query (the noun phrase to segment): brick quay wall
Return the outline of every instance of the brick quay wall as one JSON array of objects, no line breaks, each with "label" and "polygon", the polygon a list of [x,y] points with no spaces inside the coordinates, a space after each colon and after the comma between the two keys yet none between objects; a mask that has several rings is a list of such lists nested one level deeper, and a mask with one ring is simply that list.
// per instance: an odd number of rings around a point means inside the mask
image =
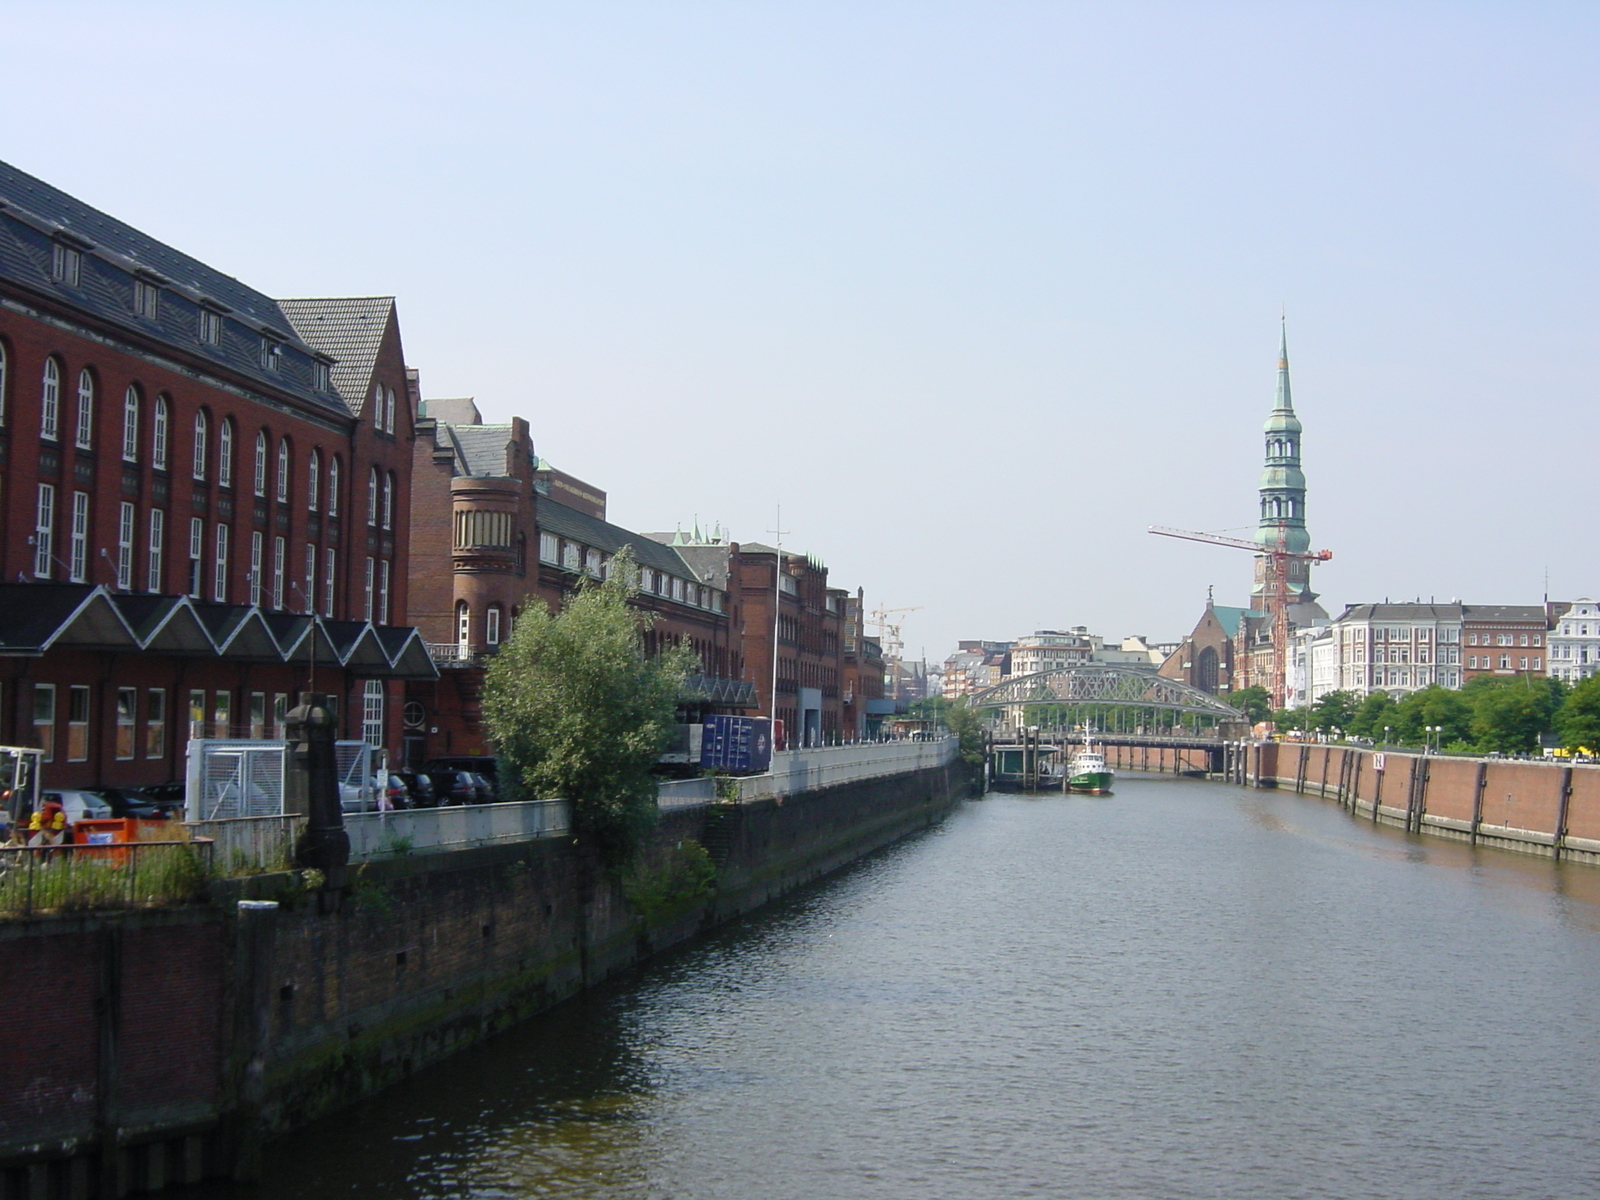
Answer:
[{"label": "brick quay wall", "polygon": [[[310,889],[292,872],[256,876],[216,885],[211,905],[182,910],[46,916],[0,923],[0,1005],[13,1016],[17,1035],[0,1061],[0,1200],[112,1198],[213,1176],[250,1177],[259,1167],[262,1142],[356,1101],[646,959],[938,821],[968,789],[971,773],[956,764],[745,803],[668,809],[632,877],[619,881],[563,838],[396,857],[352,870],[351,887],[336,897]],[[702,845],[716,867],[715,886],[707,889],[708,866]]]},{"label": "brick quay wall", "polygon": [[1600,767],[1534,760],[1483,759],[1375,751],[1358,747],[1290,743],[1253,744],[1237,763],[1238,781],[1255,787],[1288,789],[1335,800],[1359,815],[1419,832],[1567,860],[1600,864]]}]

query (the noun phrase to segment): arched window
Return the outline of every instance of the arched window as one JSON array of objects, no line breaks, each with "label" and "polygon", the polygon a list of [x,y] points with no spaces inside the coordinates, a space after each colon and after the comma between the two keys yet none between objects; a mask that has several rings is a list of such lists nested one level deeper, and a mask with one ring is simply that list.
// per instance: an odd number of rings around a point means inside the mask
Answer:
[{"label": "arched window", "polygon": [[95,383],[93,373],[86,367],[81,370],[78,378],[75,432],[75,445],[80,448],[92,448],[95,400]]},{"label": "arched window", "polygon": [[385,389],[385,415],[387,432],[394,433],[396,427],[395,422],[396,400],[393,389]]},{"label": "arched window", "polygon": [[280,503],[286,503],[289,497],[291,453],[291,447],[288,437],[279,440],[277,459],[275,486],[276,499]]},{"label": "arched window", "polygon": [[56,440],[59,435],[59,418],[61,369],[57,359],[51,357],[46,359],[42,382],[41,405],[41,437]]},{"label": "arched window", "polygon": [[327,485],[327,514],[331,517],[339,516],[341,473],[341,466],[339,458],[336,454],[329,462]]},{"label": "arched window", "polygon": [[152,441],[151,456],[152,466],[157,469],[165,470],[168,464],[169,408],[167,398],[163,395],[157,397],[152,417]]},{"label": "arched window", "polygon": [[259,431],[255,445],[253,479],[255,496],[265,497],[267,482],[267,453],[268,439],[265,431]]},{"label": "arched window", "polygon": [[375,428],[380,431],[384,430],[383,390],[381,385],[375,384],[370,409],[372,422]]},{"label": "arched window", "polygon": [[207,471],[208,420],[206,411],[202,409],[196,413],[194,424],[193,462],[192,475],[197,480],[205,480]]},{"label": "arched window", "polygon": [[498,645],[501,640],[501,631],[502,609],[499,604],[490,604],[486,611],[486,643],[490,645]]},{"label": "arched window", "polygon": [[369,489],[367,519],[369,525],[377,525],[379,517],[379,470],[374,466],[369,473]]},{"label": "arched window", "polygon": [[316,512],[319,506],[320,470],[320,452],[313,447],[308,462],[308,497],[309,511]]},{"label": "arched window", "polygon": [[128,462],[136,462],[138,457],[140,414],[140,397],[136,387],[130,384],[125,393],[123,419],[122,454],[123,459]]},{"label": "arched window", "polygon": [[393,528],[393,509],[395,485],[395,478],[392,472],[383,478],[382,501],[382,528],[389,530]]},{"label": "arched window", "polygon": [[470,644],[470,608],[464,600],[456,605],[457,631],[457,643],[461,653],[465,654]]},{"label": "arched window", "polygon": [[223,419],[219,431],[217,474],[219,483],[223,486],[232,486],[232,475],[234,452],[234,423],[231,417]]}]

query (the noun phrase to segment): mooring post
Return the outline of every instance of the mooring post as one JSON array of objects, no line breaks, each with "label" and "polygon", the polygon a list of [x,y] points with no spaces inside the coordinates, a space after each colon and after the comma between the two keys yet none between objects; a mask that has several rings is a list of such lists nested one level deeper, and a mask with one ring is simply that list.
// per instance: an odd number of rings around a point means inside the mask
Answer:
[{"label": "mooring post", "polygon": [[235,1103],[231,1119],[231,1176],[238,1181],[251,1182],[261,1179],[265,1063],[270,1043],[272,974],[279,905],[272,901],[240,901],[237,905],[234,968],[235,997],[234,1038]]},{"label": "mooring post", "polygon": [[350,849],[349,836],[343,825],[334,746],[336,731],[328,696],[307,692],[300,694],[300,704],[286,715],[286,732],[289,743],[285,806],[308,815],[308,825],[295,847],[295,865],[323,872],[325,895],[336,896],[345,885]]}]

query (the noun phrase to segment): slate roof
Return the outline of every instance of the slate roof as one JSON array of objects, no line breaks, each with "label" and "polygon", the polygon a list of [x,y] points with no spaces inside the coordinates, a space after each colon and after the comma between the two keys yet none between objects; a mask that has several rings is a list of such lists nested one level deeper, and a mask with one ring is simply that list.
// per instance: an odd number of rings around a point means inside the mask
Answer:
[{"label": "slate roof", "polygon": [[1471,622],[1506,623],[1537,623],[1542,625],[1547,623],[1547,615],[1544,605],[1465,605],[1462,612],[1463,621]]},{"label": "slate roof", "polygon": [[510,424],[481,425],[450,425],[446,426],[456,451],[458,472],[465,475],[506,477],[508,472],[507,451],[514,445],[513,428]]},{"label": "slate roof", "polygon": [[333,384],[351,412],[361,416],[369,396],[371,380],[382,341],[395,312],[395,299],[391,296],[311,298],[281,299],[277,303],[298,334],[311,346],[337,360],[331,371]]},{"label": "slate roof", "polygon": [[[254,289],[92,207],[9,164],[0,161],[0,278],[33,294],[77,310],[100,321],[248,377],[274,392],[288,393],[325,410],[345,411],[337,396],[314,390],[313,348],[303,342],[275,301]],[[76,287],[52,278],[52,250],[58,238],[81,250],[81,277]],[[133,297],[136,274],[160,285],[158,316],[154,321],[134,314]],[[225,312],[220,343],[210,345],[199,340],[200,302]],[[261,365],[261,339],[264,332],[284,345],[279,368],[271,371]]]},{"label": "slate roof", "polygon": [[612,555],[625,546],[633,548],[635,560],[642,567],[649,567],[689,581],[697,581],[697,575],[674,550],[649,538],[603,521],[541,496],[538,505],[538,522],[541,532],[550,532]]},{"label": "slate roof", "polygon": [[1460,621],[1465,607],[1460,604],[1381,603],[1377,604],[1352,604],[1339,616],[1338,621],[1356,620],[1381,621],[1418,620]]}]

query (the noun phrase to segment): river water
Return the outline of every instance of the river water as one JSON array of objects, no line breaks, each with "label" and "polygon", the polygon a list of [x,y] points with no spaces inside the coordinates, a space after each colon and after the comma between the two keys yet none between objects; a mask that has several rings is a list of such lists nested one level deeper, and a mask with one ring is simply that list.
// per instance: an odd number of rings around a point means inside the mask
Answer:
[{"label": "river water", "polygon": [[207,1187],[207,1195],[273,1200],[568,1197],[743,1200],[1012,1197],[1261,1200],[1600,1196],[1600,1074],[1593,1061],[1600,988],[1600,870],[1414,837],[1350,817],[1329,801],[1185,780],[1123,776],[1112,798],[994,796],[966,803],[939,826],[346,1112],[268,1147],[269,1182],[259,1188]]}]

